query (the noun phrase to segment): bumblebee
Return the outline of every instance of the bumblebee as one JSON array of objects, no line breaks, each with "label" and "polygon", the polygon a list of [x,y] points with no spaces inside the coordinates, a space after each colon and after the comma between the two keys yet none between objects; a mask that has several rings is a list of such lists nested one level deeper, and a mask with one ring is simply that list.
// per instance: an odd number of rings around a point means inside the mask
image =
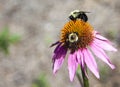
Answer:
[{"label": "bumblebee", "polygon": [[88,21],[88,17],[87,17],[86,13],[90,13],[88,12],[77,10],[75,10],[71,12],[69,16],[69,19],[72,20],[80,19],[86,22]]}]

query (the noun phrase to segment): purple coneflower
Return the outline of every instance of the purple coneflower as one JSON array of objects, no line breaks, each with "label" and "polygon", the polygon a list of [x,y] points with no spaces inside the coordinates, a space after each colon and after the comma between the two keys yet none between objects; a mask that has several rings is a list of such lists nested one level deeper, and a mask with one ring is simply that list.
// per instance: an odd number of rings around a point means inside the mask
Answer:
[{"label": "purple coneflower", "polygon": [[[117,51],[111,44],[109,40],[102,36],[97,32],[95,31],[91,25],[87,22],[85,22],[81,20],[78,19],[74,21],[71,20],[65,24],[65,25],[61,31],[61,37],[59,41],[51,45],[52,46],[57,45],[57,46],[54,51],[53,59],[53,73],[55,74],[59,69],[63,63],[68,50],[70,50],[70,53],[68,59],[68,67],[70,80],[73,81],[78,65],[80,65],[81,69],[86,73],[85,66],[87,66],[92,73],[98,78],[100,78],[98,68],[95,60],[93,55],[92,54],[93,53],[99,58],[103,61],[113,69],[116,67],[110,62],[109,58],[106,54],[104,50],[111,51]],[[92,53],[91,52],[92,50]]]}]

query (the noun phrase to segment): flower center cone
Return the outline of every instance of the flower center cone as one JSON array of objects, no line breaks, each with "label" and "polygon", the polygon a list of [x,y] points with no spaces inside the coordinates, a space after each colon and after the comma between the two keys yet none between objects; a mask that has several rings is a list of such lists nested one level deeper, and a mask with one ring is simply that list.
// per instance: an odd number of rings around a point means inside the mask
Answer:
[{"label": "flower center cone", "polygon": [[61,31],[61,38],[60,42],[64,43],[62,44],[64,45],[68,48],[73,52],[76,50],[78,50],[80,47],[81,49],[86,47],[87,46],[92,43],[94,37],[93,34],[93,27],[87,22],[85,22],[81,20],[71,21],[73,20],[70,21],[66,23]]}]

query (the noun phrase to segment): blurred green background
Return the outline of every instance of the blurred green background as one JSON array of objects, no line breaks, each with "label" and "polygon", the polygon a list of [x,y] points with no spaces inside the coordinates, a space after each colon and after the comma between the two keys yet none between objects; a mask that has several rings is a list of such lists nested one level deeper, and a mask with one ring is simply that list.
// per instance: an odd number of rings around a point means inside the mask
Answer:
[{"label": "blurred green background", "polygon": [[99,67],[101,78],[100,80],[96,79],[89,71],[90,87],[120,87],[120,53],[119,55],[120,46],[120,0],[84,0],[29,0],[0,0],[0,87],[79,87],[79,81],[78,83],[76,76],[74,82],[70,83],[68,74],[67,65],[67,58],[59,72],[54,76],[52,73],[52,53],[54,49],[55,48],[48,48],[51,44],[59,39],[60,30],[68,20],[68,16],[70,12],[76,9],[82,10],[83,11],[87,11],[92,12],[88,14],[89,21],[94,28],[94,29],[98,31],[104,36],[108,38],[112,41],[114,46],[119,50],[115,53],[111,52],[107,52],[112,62],[116,65],[116,69],[112,70],[105,64],[100,60],[96,59],[99,66]]}]

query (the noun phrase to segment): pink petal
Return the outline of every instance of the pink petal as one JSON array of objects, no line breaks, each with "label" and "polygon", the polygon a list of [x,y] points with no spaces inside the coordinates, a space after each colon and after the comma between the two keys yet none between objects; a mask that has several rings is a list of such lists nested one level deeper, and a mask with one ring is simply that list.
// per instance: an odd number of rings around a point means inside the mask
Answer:
[{"label": "pink petal", "polygon": [[54,53],[57,53],[61,47],[61,43],[59,43],[56,48],[55,47]]},{"label": "pink petal", "polygon": [[80,65],[81,63],[81,59],[82,55],[81,50],[79,50],[76,52],[77,56],[77,60]]},{"label": "pink petal", "polygon": [[81,50],[79,49],[77,52],[77,57],[78,63],[82,66],[80,67],[84,68],[84,60],[83,55]]},{"label": "pink petal", "polygon": [[108,39],[102,36],[98,33],[97,34],[96,32],[95,37],[102,40],[106,40],[107,42]]},{"label": "pink petal", "polygon": [[54,75],[59,69],[62,65],[64,61],[64,57],[62,56],[61,58],[55,59],[54,64],[53,71]]},{"label": "pink petal", "polygon": [[74,54],[70,54],[68,60],[68,67],[69,73],[70,81],[73,81],[76,71],[78,64],[76,60],[76,51]]},{"label": "pink petal", "polygon": [[102,40],[106,40],[107,42],[108,39],[100,35],[101,34],[96,31],[93,32],[93,33],[95,37]]},{"label": "pink petal", "polygon": [[53,60],[53,73],[55,74],[62,65],[67,52],[67,49],[63,48],[65,47],[63,46],[60,47],[58,44],[59,47],[56,47],[55,51],[56,50],[54,53]]},{"label": "pink petal", "polygon": [[105,50],[112,51],[117,51],[117,49],[112,46],[108,40],[106,41],[97,39],[96,37],[93,42],[95,44],[101,48]]},{"label": "pink petal", "polygon": [[86,76],[87,77],[88,77],[85,66],[85,63],[83,55],[84,55],[81,49],[80,48],[77,52],[77,58],[79,65],[80,63],[81,68],[85,74]]},{"label": "pink petal", "polygon": [[104,51],[104,50],[94,44],[92,44],[91,47],[92,50],[96,56],[102,60],[107,64],[113,69],[116,67],[110,62],[110,61],[108,57]]},{"label": "pink petal", "polygon": [[87,66],[91,71],[97,78],[100,78],[99,73],[96,62],[93,56],[89,50],[88,49],[84,49],[83,51],[84,55],[84,59]]},{"label": "pink petal", "polygon": [[57,42],[53,43],[50,47],[52,47],[60,43],[58,40]]}]

